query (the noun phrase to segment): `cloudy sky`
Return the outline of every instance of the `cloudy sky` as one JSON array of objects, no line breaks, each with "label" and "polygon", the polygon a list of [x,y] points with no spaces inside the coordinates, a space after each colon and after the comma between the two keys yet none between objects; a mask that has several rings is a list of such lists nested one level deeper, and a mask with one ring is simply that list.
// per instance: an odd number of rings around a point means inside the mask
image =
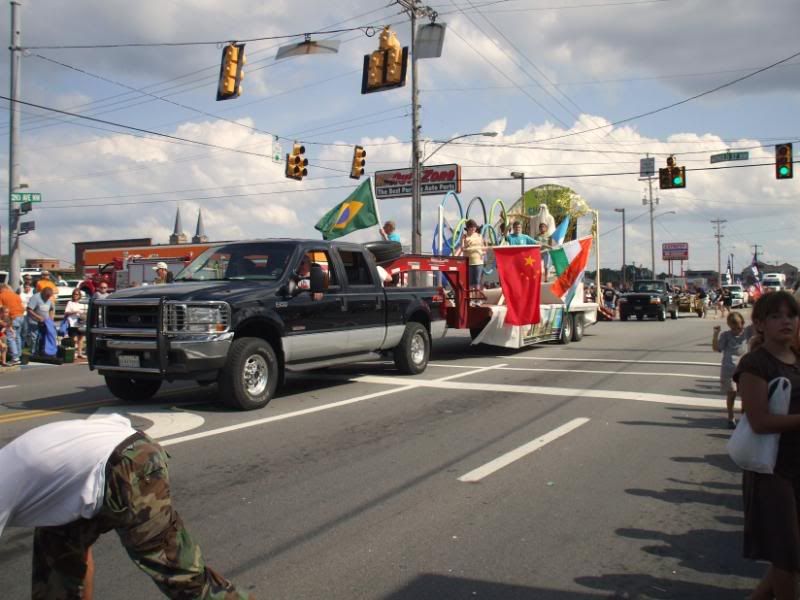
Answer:
[{"label": "cloudy sky", "polygon": [[[626,208],[628,262],[650,264],[650,228],[643,199],[647,184],[638,180],[639,159],[649,153],[661,167],[671,153],[688,169],[686,190],[655,190],[660,199],[655,220],[657,259],[661,242],[690,242],[690,268],[716,269],[716,241],[711,219],[726,219],[721,255],[733,254],[737,269],[749,262],[756,243],[763,260],[800,264],[799,219],[800,179],[776,181],[773,166],[775,143],[793,141],[800,155],[800,55],[737,83],[740,78],[799,53],[800,2],[796,0],[429,0],[448,28],[442,58],[419,61],[422,136],[428,154],[442,141],[467,133],[496,130],[498,137],[465,139],[438,150],[436,162],[462,164],[463,197],[515,202],[521,185],[509,172],[525,171],[527,187],[553,182],[572,187],[601,213],[602,266],[617,267],[622,263],[621,218],[614,208]],[[354,143],[367,149],[367,171],[410,166],[411,86],[372,95],[360,95],[362,57],[377,48],[377,39],[357,30],[314,36],[341,40],[339,54],[274,60],[276,49],[301,37],[248,42],[243,97],[215,102],[221,48],[217,44],[69,49],[58,46],[139,44],[239,40],[391,24],[405,46],[410,40],[408,20],[397,4],[376,0],[303,1],[120,0],[22,1],[23,60],[21,89],[23,101],[109,122],[90,121],[29,106],[22,107],[21,180],[45,197],[33,214],[37,231],[24,237],[23,257],[50,256],[73,262],[72,241],[146,236],[165,244],[178,204],[190,236],[200,207],[211,239],[281,236],[318,237],[312,225],[355,186],[347,176]],[[306,144],[310,175],[300,183],[283,178],[283,165],[269,160],[275,135],[285,151],[295,139]],[[382,217],[395,219],[406,242],[410,241],[410,198],[380,201]],[[727,150],[748,150],[750,160],[723,164],[742,168],[710,170],[709,156]],[[429,247],[440,197],[423,197],[423,245]],[[0,94],[8,95],[8,61],[3,61]],[[9,32],[10,6],[5,4],[0,31]],[[113,124],[174,136],[161,138]],[[374,231],[351,235],[356,240],[375,238]],[[682,102],[733,81],[721,90]],[[0,132],[9,131],[6,109]]]}]

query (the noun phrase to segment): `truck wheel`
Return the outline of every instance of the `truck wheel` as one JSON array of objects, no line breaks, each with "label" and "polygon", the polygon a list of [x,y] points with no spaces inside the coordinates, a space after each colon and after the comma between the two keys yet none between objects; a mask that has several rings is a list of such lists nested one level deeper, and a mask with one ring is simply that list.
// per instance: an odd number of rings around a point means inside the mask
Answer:
[{"label": "truck wheel", "polygon": [[662,308],[658,315],[658,320],[661,321],[665,321],[666,319],[666,309],[667,308],[663,307]]},{"label": "truck wheel", "polygon": [[583,313],[575,313],[573,316],[573,320],[574,324],[573,326],[572,341],[577,342],[581,341],[584,333],[584,324]]},{"label": "truck wheel", "polygon": [[406,325],[404,333],[399,344],[394,350],[394,360],[396,367],[401,373],[410,375],[422,373],[426,369],[430,354],[431,341],[427,331],[423,325],[417,322],[410,322]]},{"label": "truck wheel", "polygon": [[569,313],[565,313],[563,317],[562,327],[560,336],[559,340],[558,340],[560,344],[567,344],[571,341],[573,333],[573,321],[572,317]]},{"label": "truck wheel", "polygon": [[263,339],[251,337],[243,337],[234,340],[228,354],[226,365],[220,372],[218,381],[221,399],[229,405],[240,410],[251,410],[265,407],[275,394],[279,378],[279,368],[277,358],[271,345]]},{"label": "truck wheel", "polygon": [[162,383],[160,379],[140,379],[123,376],[117,376],[105,375],[105,382],[110,392],[116,397],[124,401],[129,402],[148,400],[154,396],[160,388]]},{"label": "truck wheel", "polygon": [[678,319],[678,316],[677,311],[671,311],[670,314],[671,319],[676,320]]}]

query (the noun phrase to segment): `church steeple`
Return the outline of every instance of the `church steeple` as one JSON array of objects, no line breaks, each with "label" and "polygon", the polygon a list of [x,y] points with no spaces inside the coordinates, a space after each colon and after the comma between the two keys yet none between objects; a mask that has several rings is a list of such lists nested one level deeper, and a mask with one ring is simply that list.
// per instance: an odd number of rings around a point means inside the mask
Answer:
[{"label": "church steeple", "polygon": [[208,241],[208,237],[205,235],[204,226],[202,218],[202,210],[199,208],[196,228],[196,232],[192,239],[192,243],[204,243]]},{"label": "church steeple", "polygon": [[180,211],[179,206],[176,210],[176,214],[174,228],[172,235],[170,236],[169,243],[172,244],[184,244],[188,242],[188,236],[183,232],[182,227]]}]

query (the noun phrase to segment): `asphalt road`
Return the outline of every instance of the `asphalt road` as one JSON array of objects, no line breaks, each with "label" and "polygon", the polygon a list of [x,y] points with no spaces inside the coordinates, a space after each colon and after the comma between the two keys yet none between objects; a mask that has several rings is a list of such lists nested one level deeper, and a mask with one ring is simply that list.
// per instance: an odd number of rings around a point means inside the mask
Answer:
[{"label": "asphalt road", "polygon": [[[727,457],[724,401],[718,390],[719,357],[709,347],[714,320],[683,316],[678,321],[612,322],[592,326],[581,343],[536,346],[519,352],[472,346],[460,332],[436,344],[428,371],[416,377],[398,377],[390,363],[363,364],[290,377],[280,396],[260,412],[233,412],[215,403],[215,386],[166,385],[153,401],[134,406],[119,406],[86,366],[30,367],[0,377],[0,445],[30,428],[56,419],[83,418],[98,410],[130,412],[135,424],[158,436],[172,457],[170,473],[176,505],[213,566],[259,598],[353,600],[654,598],[742,598],[765,569],[740,558],[742,520],[739,471]],[[156,588],[127,558],[116,536],[110,533],[96,545],[96,599],[159,598]],[[0,586],[4,598],[24,598],[29,594],[31,531],[10,528],[0,540]]]}]

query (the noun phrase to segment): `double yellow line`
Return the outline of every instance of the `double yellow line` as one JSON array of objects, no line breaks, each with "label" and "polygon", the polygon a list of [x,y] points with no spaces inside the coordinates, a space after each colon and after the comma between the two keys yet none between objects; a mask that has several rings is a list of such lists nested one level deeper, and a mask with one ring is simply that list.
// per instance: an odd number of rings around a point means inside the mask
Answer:
[{"label": "double yellow line", "polygon": [[66,411],[77,409],[114,404],[118,402],[114,400],[109,399],[97,401],[60,406],[53,409],[44,409],[24,411],[0,416],[0,424],[4,424],[19,421],[59,414]]}]

